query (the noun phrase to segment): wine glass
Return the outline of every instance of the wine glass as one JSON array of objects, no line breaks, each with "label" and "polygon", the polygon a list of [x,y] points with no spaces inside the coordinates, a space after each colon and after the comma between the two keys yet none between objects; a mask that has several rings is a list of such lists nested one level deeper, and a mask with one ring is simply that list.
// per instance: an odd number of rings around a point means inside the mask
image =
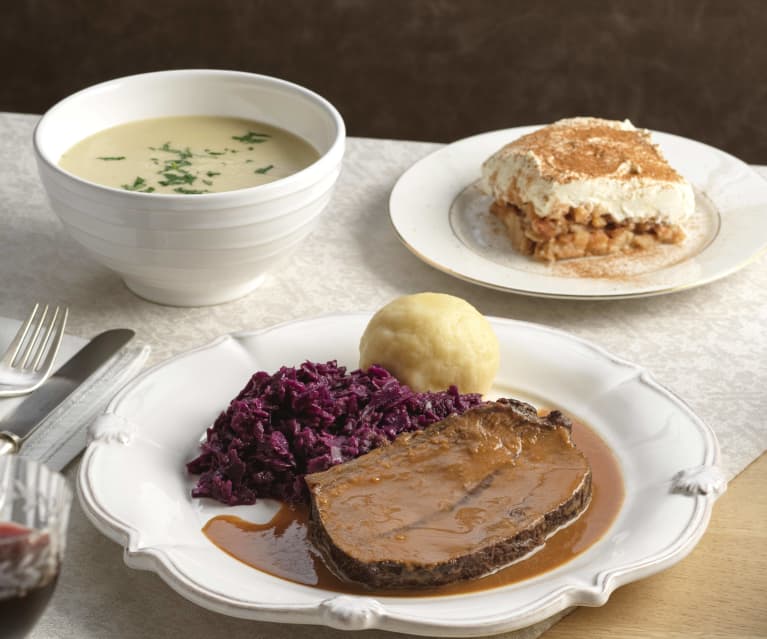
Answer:
[{"label": "wine glass", "polygon": [[63,476],[34,461],[14,455],[2,455],[0,459],[0,621],[2,639],[21,639],[28,634],[43,612],[55,588],[65,547],[66,533],[72,494]]}]

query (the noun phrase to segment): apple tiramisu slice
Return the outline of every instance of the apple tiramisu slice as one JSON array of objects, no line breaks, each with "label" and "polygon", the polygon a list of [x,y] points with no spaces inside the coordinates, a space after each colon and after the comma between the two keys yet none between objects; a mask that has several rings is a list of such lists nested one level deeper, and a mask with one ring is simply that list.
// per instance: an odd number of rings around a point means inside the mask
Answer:
[{"label": "apple tiramisu slice", "polygon": [[483,163],[482,189],[494,198],[490,211],[503,221],[514,248],[524,254],[546,261],[647,249],[659,243],[678,244],[686,237],[680,224],[694,212],[694,196],[691,186],[668,163],[651,139],[649,131],[635,128],[629,121],[613,121],[587,117],[560,120],[509,143]]}]

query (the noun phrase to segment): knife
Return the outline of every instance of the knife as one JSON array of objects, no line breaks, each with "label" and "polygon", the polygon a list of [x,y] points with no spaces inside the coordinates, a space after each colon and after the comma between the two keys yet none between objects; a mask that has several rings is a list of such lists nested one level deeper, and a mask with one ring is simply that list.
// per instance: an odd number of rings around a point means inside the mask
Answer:
[{"label": "knife", "polygon": [[134,331],[127,329],[112,329],[99,334],[86,344],[16,408],[10,415],[3,419],[0,432],[0,455],[17,453],[23,443],[47,415],[59,405],[81,384],[126,344],[135,335]]}]

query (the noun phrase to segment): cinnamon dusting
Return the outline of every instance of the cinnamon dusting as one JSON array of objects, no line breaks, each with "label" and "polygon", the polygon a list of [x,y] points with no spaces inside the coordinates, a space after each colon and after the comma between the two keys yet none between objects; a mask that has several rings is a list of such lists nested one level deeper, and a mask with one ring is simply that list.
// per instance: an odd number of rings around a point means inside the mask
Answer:
[{"label": "cinnamon dusting", "polygon": [[637,177],[670,182],[679,182],[684,180],[667,162],[656,145],[652,143],[649,130],[635,128],[627,122],[614,121],[588,117],[580,117],[561,120],[521,137],[505,146],[501,153],[507,155],[520,152],[531,156],[538,166],[542,178],[553,182],[566,183],[578,180],[603,177],[620,180],[629,180]]}]

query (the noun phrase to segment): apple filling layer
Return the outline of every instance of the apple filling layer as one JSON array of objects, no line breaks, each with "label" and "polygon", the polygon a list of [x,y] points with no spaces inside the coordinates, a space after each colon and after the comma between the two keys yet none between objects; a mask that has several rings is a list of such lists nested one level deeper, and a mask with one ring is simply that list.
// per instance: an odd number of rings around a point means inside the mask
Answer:
[{"label": "apple filling layer", "polygon": [[659,244],[679,244],[684,240],[685,234],[681,227],[675,224],[628,220],[616,222],[611,215],[582,207],[570,208],[558,217],[542,217],[535,214],[531,203],[520,206],[495,202],[491,206],[491,212],[503,222],[514,249],[523,254],[532,256],[540,261],[551,261],[589,256],[602,256],[634,249],[645,250]]}]

